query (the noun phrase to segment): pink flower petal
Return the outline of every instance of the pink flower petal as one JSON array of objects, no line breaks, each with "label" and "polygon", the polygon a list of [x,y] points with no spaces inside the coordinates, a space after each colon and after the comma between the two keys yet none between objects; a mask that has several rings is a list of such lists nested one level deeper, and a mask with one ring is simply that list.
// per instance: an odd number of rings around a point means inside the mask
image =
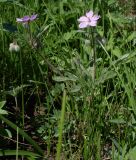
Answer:
[{"label": "pink flower petal", "polygon": [[91,21],[91,23],[90,21],[88,25],[91,26],[96,26],[97,25],[97,21]]},{"label": "pink flower petal", "polygon": [[22,18],[23,22],[27,22],[31,19],[30,18],[29,16],[25,16]]},{"label": "pink flower petal", "polygon": [[92,22],[93,20],[97,20],[101,17],[99,15],[95,15],[91,18]]},{"label": "pink flower petal", "polygon": [[81,22],[89,22],[89,19],[85,16],[83,16],[79,18],[78,21]]},{"label": "pink flower petal", "polygon": [[30,21],[32,21],[36,19],[37,17],[37,13],[36,15],[33,15],[30,17]]},{"label": "pink flower petal", "polygon": [[79,23],[79,28],[85,28],[91,26],[93,27],[97,25],[97,22],[100,17],[100,16],[96,14],[96,16],[92,10],[91,10],[85,14],[87,15],[85,16],[83,16],[78,19],[78,21],[80,24]]},{"label": "pink flower petal", "polygon": [[16,18],[16,21],[19,22],[23,22],[22,18]]},{"label": "pink flower petal", "polygon": [[91,19],[94,13],[92,12],[94,11],[90,11],[86,13],[86,16],[90,19]]},{"label": "pink flower petal", "polygon": [[82,22],[79,24],[79,28],[86,28],[88,26],[89,22]]}]

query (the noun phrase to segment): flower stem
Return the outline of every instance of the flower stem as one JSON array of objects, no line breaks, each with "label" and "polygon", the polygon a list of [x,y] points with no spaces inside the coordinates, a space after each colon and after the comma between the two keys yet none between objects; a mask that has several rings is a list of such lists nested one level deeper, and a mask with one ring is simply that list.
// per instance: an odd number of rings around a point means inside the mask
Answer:
[{"label": "flower stem", "polygon": [[92,29],[92,45],[93,59],[93,80],[97,79],[96,78],[96,53],[95,42],[94,33]]}]

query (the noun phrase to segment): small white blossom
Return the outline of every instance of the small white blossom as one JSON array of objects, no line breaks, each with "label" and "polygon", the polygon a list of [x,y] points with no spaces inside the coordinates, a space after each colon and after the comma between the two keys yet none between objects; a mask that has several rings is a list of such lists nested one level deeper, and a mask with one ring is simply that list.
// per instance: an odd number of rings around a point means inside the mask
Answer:
[{"label": "small white blossom", "polygon": [[11,43],[10,43],[9,47],[9,51],[11,52],[15,52],[13,51],[18,52],[20,49],[19,45],[15,42]]}]

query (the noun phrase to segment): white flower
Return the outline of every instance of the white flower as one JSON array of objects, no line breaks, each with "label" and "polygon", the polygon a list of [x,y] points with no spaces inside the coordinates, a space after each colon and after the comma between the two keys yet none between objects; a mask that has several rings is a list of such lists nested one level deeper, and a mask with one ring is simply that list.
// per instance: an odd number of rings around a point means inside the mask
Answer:
[{"label": "white flower", "polygon": [[18,52],[20,49],[19,45],[15,42],[11,43],[10,42],[9,51],[11,52],[15,52],[13,51]]}]

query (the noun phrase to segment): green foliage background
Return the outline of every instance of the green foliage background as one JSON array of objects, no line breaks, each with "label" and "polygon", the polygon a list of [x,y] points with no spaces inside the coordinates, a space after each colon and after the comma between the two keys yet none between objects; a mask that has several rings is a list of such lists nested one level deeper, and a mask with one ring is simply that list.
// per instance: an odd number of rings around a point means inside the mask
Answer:
[{"label": "green foliage background", "polygon": [[[30,159],[47,159],[58,159],[70,160],[77,159],[94,160],[99,160],[107,158],[114,160],[128,159],[135,160],[136,120],[136,73],[135,69],[136,65],[136,14],[135,9],[136,5],[135,1],[131,0],[126,2],[119,0],[91,0],[56,0],[45,1],[29,0],[25,1],[21,0],[0,0],[0,12],[2,13],[0,19],[0,81],[0,97],[1,101],[0,106],[0,156],[16,157],[18,160],[21,156]],[[77,19],[91,9],[101,16],[97,26],[93,30],[93,39],[91,29],[79,29]],[[30,23],[30,29],[33,37],[30,42],[26,27],[16,22],[16,18],[34,14],[38,14],[38,18],[34,21]],[[9,52],[9,46],[15,39],[21,48],[19,52]],[[96,78],[93,80],[93,49],[96,48]]]}]

